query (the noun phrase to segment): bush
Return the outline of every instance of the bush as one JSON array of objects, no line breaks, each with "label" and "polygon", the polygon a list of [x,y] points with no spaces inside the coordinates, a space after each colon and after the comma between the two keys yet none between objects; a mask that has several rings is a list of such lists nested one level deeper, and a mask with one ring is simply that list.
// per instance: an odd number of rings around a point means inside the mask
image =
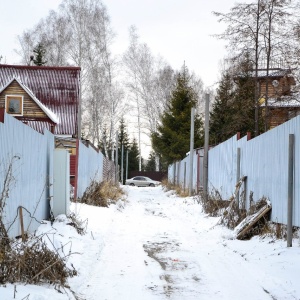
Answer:
[{"label": "bush", "polygon": [[10,247],[0,248],[0,284],[19,282],[31,284],[43,283],[65,285],[67,278],[77,275],[76,269],[71,270],[67,268],[65,262],[65,257],[60,257],[58,253],[49,250],[45,243],[39,238],[36,238],[29,240],[25,243],[21,242],[17,242],[11,243]]},{"label": "bush", "polygon": [[119,186],[107,181],[101,182],[92,181],[90,185],[86,190],[83,196],[79,201],[79,202],[94,206],[107,207],[111,204],[116,202],[123,197],[124,193],[124,192]]},{"label": "bush", "polygon": [[188,188],[184,188],[180,185],[175,185],[169,181],[167,180],[169,179],[163,179],[161,182],[163,187],[167,190],[174,190],[176,194],[180,197],[187,197],[189,196],[189,192]]}]

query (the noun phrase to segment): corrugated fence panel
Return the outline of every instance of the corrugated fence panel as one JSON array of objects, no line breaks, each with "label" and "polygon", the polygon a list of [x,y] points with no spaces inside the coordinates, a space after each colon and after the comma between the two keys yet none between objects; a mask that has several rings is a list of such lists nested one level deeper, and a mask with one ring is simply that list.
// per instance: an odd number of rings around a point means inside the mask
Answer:
[{"label": "corrugated fence panel", "polygon": [[[176,184],[181,186],[183,188],[188,189],[189,187],[190,169],[190,156],[188,155],[181,161],[176,162],[169,166],[168,169],[168,181],[169,181]],[[196,149],[193,153],[193,182],[192,186],[195,191],[201,186],[201,182],[197,183],[198,177],[198,156],[197,151]],[[203,156],[199,159],[203,160]]]},{"label": "corrugated fence panel", "polygon": [[13,237],[21,234],[18,207],[22,205],[23,209],[24,227],[26,231],[33,231],[40,225],[39,222],[49,217],[49,201],[53,195],[51,186],[53,178],[53,161],[54,137],[51,133],[47,131],[43,134],[39,133],[10,116],[5,113],[5,118],[4,123],[0,123],[0,136],[1,140],[0,147],[0,194],[3,190],[3,186],[8,173],[8,170],[11,165],[12,173],[8,177],[10,184],[8,196],[5,200],[4,217],[4,222],[7,229],[9,229],[9,236]]},{"label": "corrugated fence panel", "polygon": [[210,191],[214,190],[218,190],[224,199],[229,199],[233,192],[236,182],[236,136],[233,137],[219,145],[211,149],[208,156],[209,161],[208,168],[208,188]]},{"label": "corrugated fence panel", "polygon": [[294,219],[293,224],[300,227],[300,205],[298,200],[300,196],[299,184],[300,172],[300,116],[289,121],[247,142],[246,137],[238,141],[234,137],[217,146],[209,151],[209,185],[210,189],[214,188],[218,190],[224,199],[228,199],[234,192],[237,179],[236,175],[237,171],[237,148],[241,148],[240,169],[240,177],[247,176],[246,207],[249,208],[250,202],[250,192],[255,202],[263,197],[267,197],[272,202],[272,210],[271,219],[275,222],[286,224],[287,220],[287,201],[288,191],[287,187],[288,177],[288,156],[289,134],[295,134],[295,159],[294,164],[295,168],[294,177]]},{"label": "corrugated fence panel", "polygon": [[[268,198],[272,204],[271,220],[275,222],[285,224],[287,223],[288,174],[288,158],[289,134],[295,134],[294,165],[294,188],[293,221],[294,226],[300,226],[300,128],[300,115],[283,124],[251,140],[247,141],[247,137],[237,140],[236,135],[221,144],[209,150],[209,156],[208,185],[209,191],[218,190],[224,200],[229,199],[233,194],[235,190],[237,181],[237,149],[240,148],[240,178],[247,175],[246,186],[246,208],[249,208],[251,199],[256,202],[263,197]],[[174,183],[174,176],[177,183],[183,183],[184,162],[186,162],[186,181],[188,186],[189,178],[189,156],[185,159],[170,166],[168,172],[168,179]],[[203,168],[203,159],[199,167],[201,172]],[[195,169],[192,176],[196,177]],[[194,167],[198,162],[194,160]],[[244,184],[241,189],[243,190],[245,186]]]},{"label": "corrugated fence panel", "polygon": [[82,197],[86,189],[90,184],[94,180],[99,182],[103,180],[103,163],[104,157],[102,153],[96,151],[91,147],[86,147],[81,141],[79,144],[78,174],[77,198],[81,198]]}]

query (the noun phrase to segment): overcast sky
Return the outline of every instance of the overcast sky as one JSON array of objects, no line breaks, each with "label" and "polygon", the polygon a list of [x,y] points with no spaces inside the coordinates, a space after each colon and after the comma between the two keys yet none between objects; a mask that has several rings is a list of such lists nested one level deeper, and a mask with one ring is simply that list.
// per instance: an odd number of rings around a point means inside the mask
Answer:
[{"label": "overcast sky", "polygon": [[[213,85],[218,79],[220,62],[225,55],[224,42],[211,37],[212,34],[222,32],[225,24],[218,24],[216,17],[212,16],[212,11],[228,12],[236,0],[103,0],[111,19],[111,24],[116,34],[114,49],[115,53],[122,53],[128,45],[128,29],[132,24],[137,27],[141,42],[147,43],[154,55],[160,55],[175,69],[179,69],[185,61],[187,67],[201,77],[207,87]],[[1,63],[17,64],[20,59],[14,52],[14,48],[18,48],[17,37],[26,29],[30,29],[42,18],[47,16],[50,9],[57,9],[62,0],[0,0],[1,15],[0,22],[0,34],[1,38],[0,53],[3,57]]]}]

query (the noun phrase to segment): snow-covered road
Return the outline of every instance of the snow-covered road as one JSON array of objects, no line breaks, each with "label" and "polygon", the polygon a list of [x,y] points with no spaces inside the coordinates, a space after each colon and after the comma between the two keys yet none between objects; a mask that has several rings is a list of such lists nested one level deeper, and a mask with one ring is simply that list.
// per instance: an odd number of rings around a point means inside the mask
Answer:
[{"label": "snow-covered road", "polygon": [[[128,201],[124,209],[116,210],[110,225],[106,229],[103,249],[96,261],[92,272],[82,287],[80,294],[85,296],[85,299],[117,300],[148,299],[248,299],[298,299],[280,279],[272,278],[273,274],[269,274],[262,257],[257,259],[261,253],[255,256],[256,260],[248,262],[255,250],[251,248],[251,243],[231,239],[232,232],[220,226],[214,226],[219,219],[206,217],[201,211],[201,207],[190,198],[185,199],[176,197],[170,192],[164,193],[161,187],[149,188],[125,187],[128,194]],[[239,250],[234,245],[238,243],[246,245]],[[101,219],[98,224],[101,228]]]},{"label": "snow-covered road", "polygon": [[76,268],[78,275],[68,280],[69,288],[55,287],[47,285],[34,286],[21,284],[0,286],[0,300],[16,299],[43,300],[53,299],[58,300],[153,300],[159,299],[188,300],[217,300],[221,299],[230,300],[281,300],[300,299],[300,247],[299,238],[293,239],[293,248],[286,248],[286,241],[265,237],[255,237],[248,241],[241,241],[234,239],[233,232],[217,224],[219,219],[206,216],[201,207],[194,198],[179,198],[172,191],[166,192],[161,187],[151,188],[123,187],[127,194],[125,204],[122,200],[108,208],[90,206],[83,204],[72,204],[72,209],[82,220],[88,219],[87,235],[78,235],[74,227],[68,225],[69,221],[64,215],[57,218],[53,225],[49,222],[40,226],[37,235],[45,235],[63,254],[74,253],[68,258],[67,265]]}]

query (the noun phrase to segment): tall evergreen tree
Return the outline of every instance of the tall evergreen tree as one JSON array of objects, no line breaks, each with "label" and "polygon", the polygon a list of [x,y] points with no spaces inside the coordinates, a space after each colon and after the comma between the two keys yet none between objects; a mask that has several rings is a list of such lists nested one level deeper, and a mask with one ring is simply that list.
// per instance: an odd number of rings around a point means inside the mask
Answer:
[{"label": "tall evergreen tree", "polygon": [[122,173],[121,171],[122,161],[122,145],[123,147],[123,180],[125,180],[126,172],[126,153],[128,149],[129,151],[129,140],[126,127],[125,121],[123,117],[121,119],[119,128],[118,133],[118,144],[119,148],[118,155],[118,162],[120,170],[120,177]]},{"label": "tall evergreen tree", "polygon": [[139,170],[139,150],[137,140],[134,138],[129,148],[128,163],[128,172],[132,171],[136,171]]},{"label": "tall evergreen tree", "polygon": [[156,171],[156,154],[152,151],[151,151],[148,158],[147,163],[145,166],[145,171]]},{"label": "tall evergreen tree", "polygon": [[255,132],[255,104],[253,100],[255,96],[255,79],[253,75],[253,67],[247,56],[246,59],[239,64],[238,75],[235,79],[236,86],[231,110],[232,118],[232,127],[231,125],[233,135],[240,131],[242,136],[246,135],[249,131],[253,136]]},{"label": "tall evergreen tree", "polygon": [[33,51],[35,55],[33,60],[34,64],[38,66],[42,66],[46,64],[48,62],[45,60],[46,50],[42,44],[40,42],[33,50]]},{"label": "tall evergreen tree", "polygon": [[[255,78],[253,75],[253,68],[247,56],[245,59],[240,61],[237,66],[232,66],[223,74],[210,115],[210,144],[216,144],[220,143],[235,135],[238,131],[243,136],[250,132],[254,137],[256,128],[256,123],[255,104],[253,100],[255,91],[254,87],[255,83]],[[262,122],[261,111],[258,115],[259,120],[258,127],[261,131],[262,127]]]},{"label": "tall evergreen tree", "polygon": [[[151,137],[154,150],[162,156],[163,161],[169,164],[173,162],[184,158],[190,147],[190,137],[191,115],[191,108],[196,106],[196,96],[195,92],[189,83],[189,78],[188,71],[185,67],[182,72],[177,75],[175,87],[172,92],[170,101],[167,106],[167,108],[161,117],[161,122],[156,133],[153,133]],[[194,122],[195,134],[194,143],[195,141],[195,148],[200,147],[203,143],[203,123],[199,115],[196,114]]]},{"label": "tall evergreen tree", "polygon": [[210,134],[210,144],[217,144],[222,142],[231,137],[232,135],[231,122],[232,124],[232,106],[234,91],[234,83],[231,76],[228,71],[223,74],[216,94],[215,101],[212,106],[212,110],[210,113],[210,124],[209,128]]}]

